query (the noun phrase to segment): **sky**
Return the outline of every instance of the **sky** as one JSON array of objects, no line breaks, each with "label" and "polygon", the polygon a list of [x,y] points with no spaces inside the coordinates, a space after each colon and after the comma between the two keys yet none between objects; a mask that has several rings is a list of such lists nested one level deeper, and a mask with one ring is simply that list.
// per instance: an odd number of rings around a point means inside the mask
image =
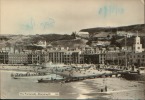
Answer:
[{"label": "sky", "polygon": [[142,24],[145,22],[144,19],[144,5],[144,0],[0,0],[1,16],[0,22],[1,26],[0,34],[21,34],[25,35],[32,34],[46,34],[50,33],[65,34],[70,34],[74,31],[78,32],[79,30],[88,28],[103,27],[108,27],[125,26],[135,24]]}]

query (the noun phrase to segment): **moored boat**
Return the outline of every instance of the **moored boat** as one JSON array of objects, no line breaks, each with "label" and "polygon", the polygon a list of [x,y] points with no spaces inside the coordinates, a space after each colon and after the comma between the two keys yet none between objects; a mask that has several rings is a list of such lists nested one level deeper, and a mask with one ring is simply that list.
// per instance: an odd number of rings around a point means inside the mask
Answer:
[{"label": "moored boat", "polygon": [[145,81],[145,67],[140,67],[139,66],[138,71],[134,72],[134,71],[122,74],[122,77],[128,80],[134,80],[141,81]]},{"label": "moored boat", "polygon": [[52,79],[48,78],[43,79],[45,78],[40,78],[42,79],[38,79],[38,83],[50,83],[57,82],[61,82],[65,80],[63,79],[54,79],[50,78]]}]

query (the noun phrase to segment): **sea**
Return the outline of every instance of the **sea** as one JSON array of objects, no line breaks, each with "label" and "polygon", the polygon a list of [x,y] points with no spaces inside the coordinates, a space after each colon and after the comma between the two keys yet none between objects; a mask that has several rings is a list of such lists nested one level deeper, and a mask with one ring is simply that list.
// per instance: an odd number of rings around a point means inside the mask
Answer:
[{"label": "sea", "polygon": [[[1,99],[108,99],[145,99],[145,82],[143,81],[131,81],[121,78],[111,77],[113,78],[104,78],[88,79],[74,82],[64,83],[59,82],[55,83],[38,83],[38,81],[37,80],[41,78],[39,77],[38,77],[14,79],[11,77],[11,73],[14,73],[14,71],[0,70],[0,87],[1,93],[0,95]],[[56,75],[52,74],[54,75],[49,74],[48,77],[53,76],[51,77],[56,77]],[[105,86],[107,86],[107,91],[105,91]],[[103,92],[100,91],[103,90]]]}]

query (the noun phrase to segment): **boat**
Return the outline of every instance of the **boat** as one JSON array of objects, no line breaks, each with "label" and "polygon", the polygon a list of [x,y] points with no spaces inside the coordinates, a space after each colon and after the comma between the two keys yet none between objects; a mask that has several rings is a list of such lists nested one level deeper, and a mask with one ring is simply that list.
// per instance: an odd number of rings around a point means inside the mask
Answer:
[{"label": "boat", "polygon": [[15,76],[10,76],[14,79],[19,79]]},{"label": "boat", "polygon": [[62,82],[65,80],[63,79],[59,79],[47,78],[43,79],[45,78],[40,78],[42,79],[38,79],[38,83],[49,83]]},{"label": "boat", "polygon": [[31,72],[17,72],[15,73],[11,73],[11,77],[14,79],[25,78],[30,78],[36,76],[36,77],[41,76],[45,76],[45,73],[41,73]]},{"label": "boat", "polygon": [[126,73],[122,74],[121,76],[126,79],[129,80],[143,81],[145,81],[145,67],[140,67],[139,66],[138,71],[133,71]]}]

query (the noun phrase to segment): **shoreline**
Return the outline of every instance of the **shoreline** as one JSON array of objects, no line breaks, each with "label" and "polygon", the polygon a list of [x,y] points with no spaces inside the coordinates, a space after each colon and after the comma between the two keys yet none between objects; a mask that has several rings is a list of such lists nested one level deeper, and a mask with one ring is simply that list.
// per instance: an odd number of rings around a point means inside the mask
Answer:
[{"label": "shoreline", "polygon": [[[5,91],[5,89],[8,91],[10,90],[8,89],[20,92],[22,91],[25,92],[33,91],[31,90],[38,92],[47,92],[52,91],[60,92],[60,93],[60,97],[54,97],[55,99],[60,98],[62,99],[65,98],[69,99],[73,97],[79,99],[88,99],[103,98],[105,97],[109,99],[109,98],[112,99],[144,99],[143,95],[144,91],[144,87],[143,87],[145,83],[136,81],[130,81],[120,78],[105,78],[105,82],[108,87],[108,91],[106,92],[100,92],[101,88],[104,88],[104,78],[89,79],[81,81],[68,83],[64,84],[48,83],[49,84],[45,83],[39,84],[36,82],[36,79],[31,79],[26,81],[24,78],[24,80],[22,79],[18,80],[12,79],[9,77],[10,73],[9,72],[11,71],[0,70],[2,71],[1,73],[3,77],[1,77],[2,79],[1,83],[3,88],[2,91]],[[8,96],[7,98],[20,98],[18,99],[25,98],[30,98],[25,96],[23,97],[19,96],[17,93],[13,92],[8,92]],[[29,97],[35,99],[38,97],[31,97],[31,96]],[[47,98],[42,96],[37,98]],[[24,85],[25,86],[20,87],[22,86],[20,85]],[[28,88],[25,89],[25,87],[26,87]],[[68,89],[71,88],[72,90]],[[61,94],[62,93],[63,91],[63,94]],[[13,97],[10,96],[12,95]],[[47,99],[49,98],[48,96]],[[18,87],[17,85],[18,83]],[[67,92],[68,91],[70,92]],[[122,96],[123,95],[125,96]]]}]

